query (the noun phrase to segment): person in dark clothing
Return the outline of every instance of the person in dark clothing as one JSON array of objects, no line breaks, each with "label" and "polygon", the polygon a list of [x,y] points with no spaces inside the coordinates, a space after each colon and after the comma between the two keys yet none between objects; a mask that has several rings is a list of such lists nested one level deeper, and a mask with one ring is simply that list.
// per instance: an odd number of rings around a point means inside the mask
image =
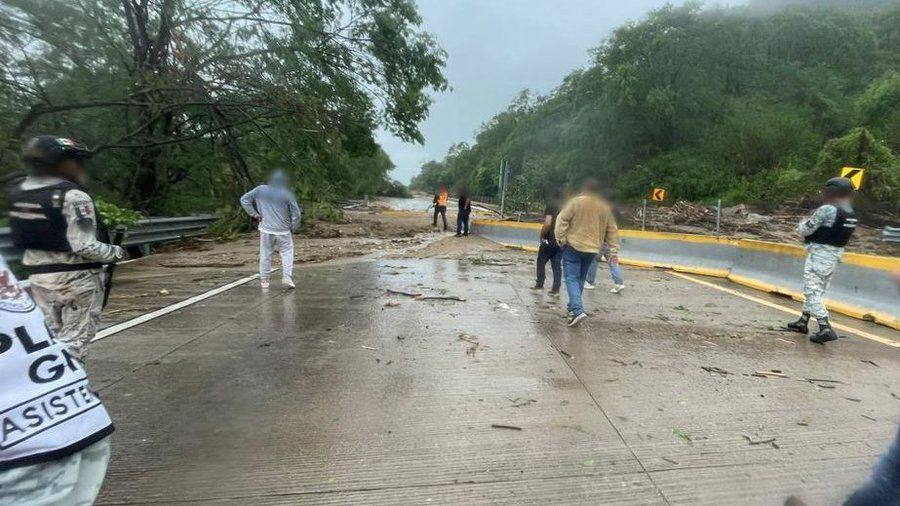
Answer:
[{"label": "person in dark clothing", "polygon": [[456,237],[469,235],[469,222],[471,210],[471,201],[466,192],[462,192],[459,198],[458,204],[457,227]]},{"label": "person in dark clothing", "polygon": [[533,289],[538,290],[543,289],[546,276],[546,263],[550,262],[553,275],[553,280],[550,294],[558,297],[562,279],[561,266],[562,250],[556,239],[554,230],[559,209],[559,192],[554,192],[550,197],[544,211],[544,218],[540,234],[540,243],[536,263],[536,283]]}]

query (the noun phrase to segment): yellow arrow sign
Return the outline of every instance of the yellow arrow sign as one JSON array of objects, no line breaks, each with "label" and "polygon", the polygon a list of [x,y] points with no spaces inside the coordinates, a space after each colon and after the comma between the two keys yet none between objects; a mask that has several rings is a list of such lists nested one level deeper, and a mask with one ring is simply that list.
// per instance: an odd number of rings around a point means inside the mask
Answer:
[{"label": "yellow arrow sign", "polygon": [[854,189],[855,190],[859,190],[861,186],[862,179],[865,171],[864,169],[849,167],[843,167],[841,170],[840,177],[844,177],[849,179]]},{"label": "yellow arrow sign", "polygon": [[662,188],[654,188],[651,194],[651,199],[654,201],[663,201],[665,200],[665,196],[666,190]]}]

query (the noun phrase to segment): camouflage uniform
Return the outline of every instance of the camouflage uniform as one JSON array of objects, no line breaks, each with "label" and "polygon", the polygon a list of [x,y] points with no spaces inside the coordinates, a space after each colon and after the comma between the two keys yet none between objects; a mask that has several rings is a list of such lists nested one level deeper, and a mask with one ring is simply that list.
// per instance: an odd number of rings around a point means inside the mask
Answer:
[{"label": "camouflage uniform", "polygon": [[[102,269],[94,269],[30,275],[32,296],[44,312],[47,325],[59,341],[67,343],[78,356],[83,357],[86,352],[86,346],[96,334],[102,309],[105,275]],[[64,252],[26,249],[22,263],[27,266],[35,266],[51,264],[78,264],[92,262],[110,263],[125,256],[121,247],[103,243],[97,239],[97,219],[92,199],[84,191],[70,190],[65,193],[62,212],[68,226],[66,234],[72,252]],[[29,176],[20,185],[27,190],[57,184],[62,180],[56,178]]]},{"label": "camouflage uniform", "polygon": [[40,464],[15,468],[5,471],[0,471],[0,506],[27,505],[54,506],[91,506],[99,492],[105,476],[110,456],[110,441],[107,437],[81,451],[64,458]]},{"label": "camouflage uniform", "polygon": [[[843,253],[844,248],[820,243],[810,243],[806,245],[807,255],[804,267],[804,285],[803,289],[804,299],[802,311],[819,320],[828,319],[828,312],[823,301],[823,296],[829,285],[836,267]],[[812,234],[821,227],[830,227],[834,225],[837,215],[837,208],[833,205],[827,204],[820,207],[808,218],[800,222],[797,229],[802,236],[806,237]]]}]

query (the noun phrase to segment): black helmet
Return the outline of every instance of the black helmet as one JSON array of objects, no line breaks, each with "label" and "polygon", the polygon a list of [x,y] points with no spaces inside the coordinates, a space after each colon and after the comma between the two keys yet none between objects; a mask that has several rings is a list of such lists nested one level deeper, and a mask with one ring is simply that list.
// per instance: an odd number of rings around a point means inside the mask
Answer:
[{"label": "black helmet", "polygon": [[843,196],[851,195],[854,191],[854,187],[849,179],[844,177],[835,177],[830,179],[825,183],[823,191],[828,195]]},{"label": "black helmet", "polygon": [[65,159],[84,160],[90,157],[92,153],[87,147],[71,139],[47,135],[42,135],[30,139],[26,144],[22,156],[23,162],[30,167],[37,169],[45,169],[52,168]]}]

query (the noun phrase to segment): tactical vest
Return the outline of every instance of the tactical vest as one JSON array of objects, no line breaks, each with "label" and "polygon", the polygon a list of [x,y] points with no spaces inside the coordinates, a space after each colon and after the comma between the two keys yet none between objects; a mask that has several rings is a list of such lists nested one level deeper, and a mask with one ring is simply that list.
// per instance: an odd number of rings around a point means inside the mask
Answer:
[{"label": "tactical vest", "polygon": [[81,189],[79,185],[67,181],[56,184],[28,190],[23,190],[21,184],[14,184],[9,188],[8,197],[11,209],[9,215],[12,240],[15,248],[62,252],[72,252],[67,237],[67,222],[62,212],[66,193],[70,190]]},{"label": "tactical vest", "polygon": [[54,340],[45,326],[41,311],[26,292],[18,286],[17,280],[0,257],[0,386],[0,472],[12,468],[56,460],[73,454],[101,440],[113,432],[114,428],[111,420],[100,400],[89,384],[82,364],[72,356],[65,345]]},{"label": "tactical vest", "polygon": [[857,224],[857,220],[854,213],[837,207],[837,213],[836,218],[832,226],[828,227],[820,227],[812,234],[805,238],[805,243],[813,243],[829,245],[842,248],[846,246],[855,230]]}]

